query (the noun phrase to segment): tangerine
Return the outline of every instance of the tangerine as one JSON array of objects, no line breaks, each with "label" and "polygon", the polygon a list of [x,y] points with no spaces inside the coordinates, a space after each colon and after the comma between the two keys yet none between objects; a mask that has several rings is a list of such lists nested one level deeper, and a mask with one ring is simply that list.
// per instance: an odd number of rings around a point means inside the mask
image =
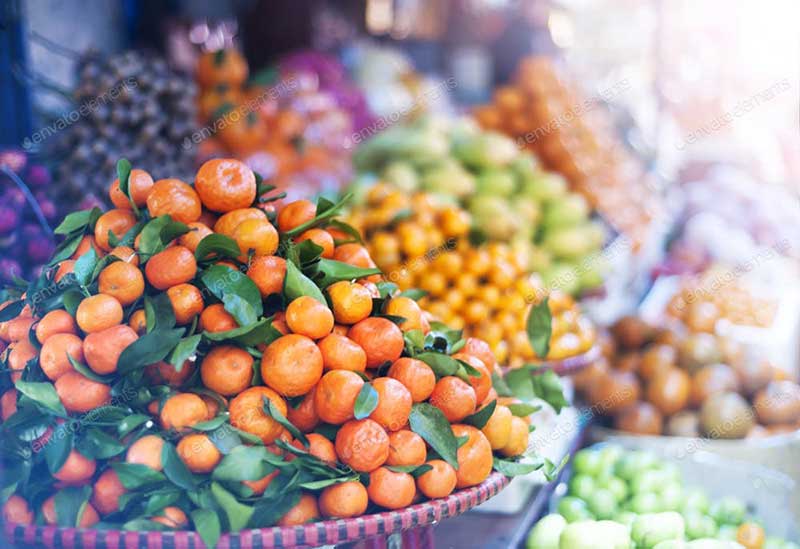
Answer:
[{"label": "tangerine", "polygon": [[54,280],[57,282],[61,281],[62,278],[68,274],[74,273],[75,260],[70,259],[64,260],[58,263],[58,268],[55,273]]},{"label": "tangerine", "polygon": [[207,236],[208,236],[214,233],[208,226],[200,222],[196,221],[187,224],[189,231],[178,238],[178,244],[182,245],[194,253],[202,240]]},{"label": "tangerine", "polygon": [[313,430],[318,424],[320,419],[316,412],[315,403],[315,397],[316,387],[313,387],[303,398],[297,406],[289,406],[287,418],[290,422],[302,432],[307,433]]},{"label": "tangerine", "polygon": [[129,320],[129,325],[139,336],[144,335],[147,331],[147,324],[145,311],[143,309],[139,309],[130,314]]},{"label": "tangerine", "polygon": [[264,493],[264,492],[271,482],[280,472],[278,469],[269,473],[260,479],[252,480],[245,480],[241,482],[248,487],[253,491],[253,495],[260,495]]},{"label": "tangerine", "polygon": [[[80,528],[88,528],[99,522],[99,517],[97,512],[92,504],[87,503],[81,513],[77,526]],[[45,524],[50,525],[57,525],[57,515],[55,507],[55,494],[46,499],[41,506],[42,514]]]},{"label": "tangerine", "polygon": [[243,208],[230,211],[221,216],[214,224],[214,232],[222,234],[229,237],[233,237],[233,233],[237,226],[248,219],[266,219],[264,212],[257,208]]},{"label": "tangerine", "polygon": [[309,240],[322,248],[321,257],[330,259],[333,258],[335,245],[333,236],[326,230],[317,228],[313,228],[304,232],[295,239],[295,242],[298,243]]},{"label": "tangerine", "polygon": [[93,248],[98,256],[103,256],[103,251],[99,247],[96,242],[94,237],[90,235],[84,235],[70,258],[71,259],[76,260],[87,252],[88,252],[90,248]]},{"label": "tangerine", "polygon": [[204,306],[202,293],[196,286],[186,283],[182,283],[168,288],[166,292],[172,306],[177,325],[185,325],[191,323],[196,316],[202,312]]},{"label": "tangerine", "polygon": [[414,479],[409,473],[395,472],[385,467],[380,467],[370,472],[370,481],[367,489],[369,498],[372,502],[381,507],[389,509],[400,509],[408,506],[412,503],[416,493],[416,488]]},{"label": "tangerine", "polygon": [[389,438],[385,430],[376,422],[370,419],[346,421],[336,434],[335,448],[340,461],[358,472],[372,472],[386,462],[389,452]]},{"label": "tangerine", "polygon": [[111,255],[118,258],[122,261],[128,263],[138,267],[139,263],[139,258],[134,249],[130,247],[126,246],[117,246],[111,250],[109,255]]},{"label": "tangerine", "polygon": [[527,450],[529,433],[528,425],[525,420],[514,415],[511,419],[511,424],[509,438],[507,443],[504,447],[500,448],[500,453],[508,457],[512,457],[523,454]]},{"label": "tangerine", "polygon": [[427,450],[425,442],[421,436],[407,429],[400,429],[389,434],[389,454],[385,463],[390,466],[412,466],[421,465],[426,461]]},{"label": "tangerine", "polygon": [[372,311],[373,303],[372,296],[367,288],[363,285],[358,283],[347,281],[339,281],[329,286],[326,290],[330,298],[334,316],[337,323],[344,324],[354,324],[369,317]]},{"label": "tangerine", "polygon": [[123,321],[123,311],[121,303],[114,297],[107,294],[99,293],[99,294],[84,298],[78,306],[76,313],[76,322],[83,332],[88,333],[98,332],[119,324]]},{"label": "tangerine", "polygon": [[166,290],[173,286],[191,281],[197,273],[197,265],[194,255],[188,248],[178,245],[166,249],[152,256],[145,266],[145,274],[149,283],[159,290]]},{"label": "tangerine", "polygon": [[195,188],[204,206],[210,210],[218,212],[228,212],[232,210],[249,207],[256,198],[257,185],[254,173],[248,166],[239,160],[231,159],[213,159],[204,163],[197,172],[195,179]]},{"label": "tangerine", "polygon": [[159,516],[152,517],[150,520],[164,525],[170,528],[176,529],[185,528],[188,524],[188,519],[185,513],[180,508],[173,506],[169,506],[162,509]]},{"label": "tangerine", "polygon": [[390,299],[386,304],[384,310],[385,314],[400,317],[404,319],[399,325],[401,331],[422,330],[422,311],[419,305],[413,299],[403,296],[399,296]]},{"label": "tangerine", "polygon": [[66,459],[58,471],[54,472],[52,476],[66,485],[71,486],[77,486],[87,483],[94,473],[96,469],[96,463],[94,459],[87,458],[74,449],[71,449]]},{"label": "tangerine", "polygon": [[299,396],[307,393],[321,378],[323,371],[323,365],[322,354],[314,341],[302,335],[296,334],[289,334],[278,338],[267,346],[261,361],[261,372],[264,383],[282,395],[290,397]]},{"label": "tangerine", "polygon": [[238,327],[238,324],[232,315],[226,311],[223,304],[212,304],[205,308],[200,315],[199,324],[201,330],[212,333],[232,330]]},{"label": "tangerine", "polygon": [[60,376],[55,382],[55,389],[64,407],[68,412],[85,413],[111,402],[111,387],[107,385],[88,378],[75,371],[69,371]]},{"label": "tangerine", "polygon": [[283,233],[296,228],[314,219],[316,215],[316,207],[310,200],[298,200],[285,205],[278,213],[277,220],[279,229]]},{"label": "tangerine", "polygon": [[481,339],[473,337],[468,337],[463,348],[459,352],[474,356],[480,360],[481,360],[491,373],[494,369],[496,365],[496,359],[488,343]]},{"label": "tangerine", "polygon": [[165,384],[171,387],[177,387],[181,385],[191,376],[194,371],[194,363],[187,359],[180,367],[164,361],[152,364],[145,367],[145,376],[154,384],[160,385]]},{"label": "tangerine", "polygon": [[[8,367],[12,372],[13,381],[20,377],[28,362],[36,358],[38,351],[28,340],[21,340],[10,343],[7,358]],[[60,377],[64,372],[73,369],[66,356],[68,350],[64,348],[63,353],[56,355],[59,361],[58,365],[48,368],[56,375]],[[72,356],[74,351],[70,348],[68,353]],[[66,367],[61,364],[61,360],[66,361]],[[42,369],[47,375],[47,371],[43,365]],[[48,350],[53,349],[52,345]],[[40,365],[42,361],[40,358]]]},{"label": "tangerine", "polygon": [[477,401],[474,390],[469,384],[457,377],[453,376],[447,376],[440,379],[436,384],[429,400],[430,404],[440,409],[450,423],[455,423],[463,419],[474,412],[476,407]]},{"label": "tangerine", "polygon": [[272,255],[277,251],[279,240],[278,234],[273,225],[264,217],[259,218],[247,219],[238,224],[234,229],[231,236],[236,242],[241,252],[240,261],[246,261],[248,254],[251,250],[255,257]]},{"label": "tangerine", "polygon": [[117,240],[121,239],[128,231],[136,225],[137,219],[133,212],[128,209],[112,209],[100,216],[95,223],[94,236],[95,241],[98,247],[107,253],[114,247],[110,243],[110,237],[109,233],[112,233]]},{"label": "tangerine", "polygon": [[262,297],[282,292],[283,288],[286,271],[286,261],[282,258],[275,256],[257,256],[251,261],[247,271],[247,275],[257,286]]},{"label": "tangerine", "polygon": [[319,508],[323,516],[331,518],[350,518],[360,516],[366,511],[369,502],[367,490],[360,482],[354,481],[348,481],[335,484],[328,487],[323,490],[319,497]]},{"label": "tangerine", "polygon": [[378,404],[369,417],[389,431],[395,431],[404,427],[408,422],[413,402],[410,391],[399,381],[390,377],[379,377],[370,382],[378,394]]},{"label": "tangerine", "polygon": [[493,450],[499,450],[507,445],[511,435],[512,422],[513,414],[507,406],[498,404],[489,419],[481,430],[489,441]]},{"label": "tangerine", "polygon": [[126,456],[126,462],[128,463],[144,465],[156,471],[160,471],[163,469],[162,454],[164,439],[157,435],[146,435],[136,440],[128,449]]},{"label": "tangerine", "polygon": [[289,510],[286,514],[281,517],[277,524],[280,526],[295,526],[305,524],[319,519],[319,511],[316,498],[312,495],[308,493],[304,493],[296,505]]},{"label": "tangerine", "polygon": [[12,388],[5,391],[0,399],[0,417],[4,422],[17,411],[17,392],[15,388]]},{"label": "tangerine", "polygon": [[380,317],[370,317],[360,321],[352,326],[348,331],[347,336],[363,348],[367,356],[367,368],[376,368],[387,362],[393,362],[400,358],[404,348],[404,341],[402,332],[398,326],[388,319]]},{"label": "tangerine", "polygon": [[170,215],[173,220],[183,223],[189,223],[197,221],[200,217],[202,212],[202,206],[200,198],[193,188],[179,179],[163,179],[155,182],[146,200],[146,204],[151,218],[155,218],[164,215]]},{"label": "tangerine", "polygon": [[422,494],[431,499],[447,497],[455,489],[457,482],[457,474],[455,469],[448,463],[442,460],[436,459],[427,462],[432,468],[419,476],[416,480],[416,486]]},{"label": "tangerine", "polygon": [[316,387],[314,399],[314,408],[320,420],[337,426],[354,417],[354,404],[365,381],[356,373],[348,370],[331,370],[323,375]]},{"label": "tangerine", "polygon": [[184,436],[178,443],[176,448],[179,456],[189,470],[194,473],[209,473],[218,465],[222,458],[222,454],[220,452],[207,435],[203,433],[193,433]]},{"label": "tangerine", "polygon": [[[39,353],[39,363],[44,373],[49,379],[54,381],[66,373],[75,370],[69,360],[68,355],[78,362],[84,362],[83,343],[79,337],[73,334],[65,333],[63,334],[54,334],[45,341]],[[34,357],[37,351],[27,342],[18,342],[19,349],[24,349],[27,356]],[[9,358],[9,364],[12,369],[21,369],[15,362],[13,354],[18,350],[16,346]],[[29,344],[31,349],[26,349]]]},{"label": "tangerine", "polygon": [[88,334],[83,343],[83,354],[89,367],[96,373],[102,375],[110,374],[117,371],[117,366],[120,355],[128,346],[138,339],[136,332],[127,325],[121,324],[101,331]]},{"label": "tangerine", "polygon": [[201,365],[201,377],[204,385],[215,392],[225,396],[237,395],[250,386],[253,375],[253,357],[245,350],[234,346],[222,345],[212,349],[204,358]]},{"label": "tangerine", "polygon": [[287,411],[287,406],[285,401],[278,393],[266,387],[257,386],[248,388],[231,400],[229,410],[231,424],[237,428],[257,436],[266,444],[270,444],[281,435],[284,430],[279,423],[264,411],[265,398],[272,402],[285,418]]},{"label": "tangerine", "polygon": [[341,369],[362,372],[366,370],[366,354],[360,346],[345,336],[335,333],[331,333],[323,338],[317,344],[323,357],[323,366],[325,370]]},{"label": "tangerine", "polygon": [[486,397],[492,387],[492,381],[490,372],[481,360],[475,356],[460,352],[451,356],[456,359],[467,363],[480,373],[477,375],[468,375],[470,383],[474,390],[476,395],[477,402],[482,402]]},{"label": "tangerine", "polygon": [[425,363],[420,360],[406,357],[402,357],[395,361],[389,369],[386,375],[399,381],[410,391],[414,403],[422,402],[428,399],[432,393],[436,384],[436,377],[432,369]]},{"label": "tangerine", "polygon": [[468,437],[467,441],[458,448],[457,455],[458,467],[456,471],[457,481],[456,487],[462,488],[476,485],[484,481],[491,472],[493,464],[493,457],[491,445],[482,432],[472,425],[452,425],[453,434],[458,438]]},{"label": "tangerine", "polygon": [[141,207],[145,205],[148,197],[153,188],[154,182],[149,173],[144,170],[138,169],[131,169],[128,180],[128,193],[130,197],[122,192],[119,186],[119,179],[115,179],[109,189],[109,198],[116,208],[129,210],[132,209],[130,200],[132,199],[136,206]]},{"label": "tangerine", "polygon": [[52,335],[62,333],[77,335],[77,325],[74,318],[66,310],[58,309],[46,313],[37,324],[35,330],[36,337],[39,342],[43,344]]},{"label": "tangerine", "polygon": [[28,341],[29,337],[29,332],[35,321],[34,319],[29,316],[21,316],[5,322],[5,327],[6,335],[5,339],[10,342],[24,341]]},{"label": "tangerine", "polygon": [[320,339],[331,333],[334,325],[334,319],[333,314],[329,308],[314,298],[309,296],[300,296],[289,303],[285,312],[287,325],[292,332],[305,336],[311,339]]},{"label": "tangerine", "polygon": [[[310,433],[306,435],[306,437],[309,443],[307,450],[310,454],[329,464],[335,464],[337,460],[337,455],[333,444],[330,440],[319,434],[315,433]],[[305,449],[299,441],[295,441],[295,445],[302,449]]]},{"label": "tangerine", "polygon": [[111,468],[104,471],[98,478],[93,485],[93,489],[91,502],[95,509],[102,515],[107,515],[119,511],[119,498],[127,491],[121,482],[115,470]]},{"label": "tangerine", "polygon": [[110,264],[101,271],[98,277],[98,288],[99,292],[114,297],[121,305],[126,306],[131,304],[142,296],[145,287],[144,278],[138,267],[132,264],[121,261],[117,261]]},{"label": "tangerine", "polygon": [[372,259],[366,247],[357,243],[346,243],[335,247],[333,259],[342,262],[358,267],[365,268],[374,268],[375,264]]},{"label": "tangerine", "polygon": [[16,523],[28,525],[33,523],[34,515],[26,500],[16,494],[12,494],[3,505],[2,510],[2,514],[3,520],[6,524],[11,523]]},{"label": "tangerine", "polygon": [[165,429],[174,429],[177,431],[184,431],[193,425],[206,420],[208,414],[208,410],[206,405],[199,395],[192,393],[179,393],[170,397],[164,402],[159,415],[162,427]]}]

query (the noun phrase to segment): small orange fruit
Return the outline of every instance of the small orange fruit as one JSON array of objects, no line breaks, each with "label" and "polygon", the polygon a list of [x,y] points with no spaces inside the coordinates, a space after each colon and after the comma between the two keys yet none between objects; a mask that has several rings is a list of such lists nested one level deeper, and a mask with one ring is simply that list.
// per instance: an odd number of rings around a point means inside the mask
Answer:
[{"label": "small orange fruit", "polygon": [[160,418],[161,424],[164,429],[174,429],[178,431],[184,431],[193,425],[206,420],[208,412],[206,404],[197,394],[191,393],[179,393],[168,398],[164,403],[160,413]]},{"label": "small orange fruit", "polygon": [[[66,373],[74,370],[67,355],[71,356],[76,362],[84,362],[83,343],[79,337],[72,334],[65,333],[52,335],[46,340],[39,353],[40,366],[47,377],[54,381]],[[15,363],[10,355],[9,360],[12,369],[19,369]],[[31,347],[30,353],[35,357],[35,349]],[[21,350],[26,342],[21,342],[18,345]],[[16,346],[12,353],[17,351]]]},{"label": "small orange fruit", "polygon": [[91,478],[96,469],[96,463],[94,459],[87,458],[73,449],[69,453],[67,458],[59,470],[53,473],[53,477],[66,485],[72,486],[76,486],[84,484]]},{"label": "small orange fruit", "polygon": [[264,411],[265,398],[272,402],[285,418],[287,411],[287,406],[285,401],[278,393],[266,387],[257,386],[247,389],[231,400],[229,408],[231,424],[237,428],[257,436],[266,444],[270,444],[281,435],[284,430],[282,426]]},{"label": "small orange fruit", "polygon": [[451,494],[455,488],[457,483],[457,475],[455,469],[448,463],[442,460],[430,460],[426,463],[432,467],[432,469],[424,473],[417,478],[416,483],[418,490],[427,497],[432,499],[445,497]]},{"label": "small orange fruit", "polygon": [[470,337],[466,339],[465,345],[460,352],[473,356],[481,360],[491,373],[493,371],[496,364],[496,359],[488,343],[480,338]]},{"label": "small orange fruit", "polygon": [[102,250],[108,252],[113,248],[109,241],[109,232],[113,234],[117,239],[121,239],[125,233],[136,225],[137,221],[136,217],[132,211],[124,209],[112,209],[100,216],[96,222],[94,235],[95,241]]},{"label": "small orange fruit", "polygon": [[[154,182],[149,173],[140,169],[131,169],[128,181],[128,192],[132,200],[139,208],[146,204],[147,198],[152,190]],[[109,189],[109,198],[116,208],[125,209],[132,209],[129,198],[119,189],[119,179],[115,179]]]},{"label": "small orange fruit", "polygon": [[257,208],[243,208],[231,211],[221,216],[214,225],[214,232],[222,234],[231,238],[236,227],[244,221],[250,219],[266,219],[264,212]]},{"label": "small orange fruit", "polygon": [[369,317],[355,324],[348,330],[348,337],[361,346],[367,354],[367,368],[376,368],[387,362],[393,362],[400,358],[404,348],[404,341],[402,332],[399,327],[389,320],[381,317]]},{"label": "small orange fruit", "polygon": [[168,288],[166,293],[171,303],[176,320],[177,325],[185,325],[191,323],[195,317],[203,311],[204,304],[202,294],[196,286],[186,283],[182,283]]},{"label": "small orange fruit", "polygon": [[436,384],[430,398],[430,403],[441,410],[449,422],[454,423],[460,421],[475,411],[477,401],[474,390],[470,385],[459,378],[454,376],[447,376],[440,379]]},{"label": "small orange fruit", "polygon": [[499,450],[507,445],[511,435],[512,421],[513,415],[508,407],[498,404],[487,422],[481,430],[489,441],[493,450]]},{"label": "small orange fruit", "polygon": [[185,528],[188,524],[188,519],[185,513],[180,508],[173,506],[169,506],[164,508],[160,511],[160,515],[152,518],[150,520],[164,525],[170,528],[177,529]]},{"label": "small orange fruit", "polygon": [[399,326],[402,331],[417,330],[422,330],[422,311],[419,305],[413,299],[403,296],[399,296],[390,299],[385,305],[384,312],[388,315],[401,317],[405,319]]},{"label": "small orange fruit", "polygon": [[389,453],[389,437],[383,428],[376,422],[370,419],[362,419],[360,420],[351,420],[343,424],[336,435],[335,448],[340,461],[359,472],[368,472],[373,471],[385,463]]},{"label": "small orange fruit", "polygon": [[101,515],[107,515],[115,512],[119,510],[119,500],[120,496],[127,492],[114,469],[110,468],[104,471],[98,478],[93,485],[93,490],[91,499],[91,503]]},{"label": "small orange fruit", "polygon": [[207,435],[203,433],[193,433],[184,436],[178,443],[176,448],[179,456],[189,470],[194,473],[209,473],[218,465],[222,458],[222,454],[220,452]]},{"label": "small orange fruit", "polygon": [[129,305],[142,296],[145,287],[144,278],[141,272],[137,266],[123,261],[117,261],[110,264],[101,271],[98,277],[98,288],[100,293],[106,294],[115,298],[124,306]]},{"label": "small orange fruit", "polygon": [[152,256],[145,266],[145,274],[149,283],[159,290],[165,290],[173,286],[191,281],[195,277],[197,270],[197,265],[194,255],[187,247],[177,245],[166,249]]},{"label": "small orange fruit", "polygon": [[474,390],[476,395],[477,402],[482,402],[486,397],[492,387],[491,375],[489,371],[482,361],[475,356],[460,352],[451,356],[458,360],[465,362],[480,372],[480,374],[475,376],[469,376],[470,383]]},{"label": "small orange fruit", "polygon": [[74,272],[75,260],[69,259],[60,262],[57,270],[54,276],[54,281],[58,282],[66,275]]},{"label": "small orange fruit", "polygon": [[110,374],[116,371],[119,358],[123,350],[139,338],[136,332],[127,325],[121,324],[101,331],[88,334],[83,343],[83,354],[89,367],[96,373],[102,375]]},{"label": "small orange fruit", "polygon": [[345,336],[335,333],[331,333],[323,338],[317,344],[323,357],[323,365],[325,370],[343,369],[353,371],[364,372],[366,368],[366,354],[360,346]]},{"label": "small orange fruit", "polygon": [[15,523],[28,525],[33,523],[34,515],[27,503],[23,498],[13,493],[2,506],[2,514],[3,520],[6,524],[11,523]]},{"label": "small orange fruit", "polygon": [[354,404],[365,381],[356,373],[348,370],[331,370],[323,375],[316,387],[314,401],[314,406],[319,419],[328,423],[338,425],[354,417]]},{"label": "small orange fruit", "polygon": [[278,522],[278,526],[295,526],[304,524],[315,521],[319,518],[319,511],[316,498],[312,494],[304,493],[300,498],[299,502],[286,513]]},{"label": "small orange fruit", "polygon": [[5,421],[17,411],[17,393],[16,389],[12,388],[4,392],[0,398],[0,420]]},{"label": "small orange fruit", "polygon": [[164,439],[156,435],[145,435],[134,442],[128,449],[126,456],[126,462],[128,463],[144,465],[156,471],[161,471],[163,467],[161,456],[164,443]]},{"label": "small orange fruit", "polygon": [[236,226],[233,231],[231,237],[237,242],[242,255],[238,258],[242,261],[246,260],[251,250],[256,257],[273,255],[277,250],[279,242],[278,234],[274,227],[266,217],[248,219],[243,221]]},{"label": "small orange fruit", "polygon": [[416,494],[416,487],[413,476],[407,473],[395,472],[385,467],[379,467],[371,472],[369,485],[367,489],[370,500],[376,505],[389,509],[399,509],[410,506]]},{"label": "small orange fruit", "polygon": [[294,334],[288,334],[277,339],[267,346],[261,361],[261,372],[264,383],[282,395],[290,397],[299,396],[308,392],[321,378],[323,371],[322,355],[314,341],[302,335]]},{"label": "small orange fruit", "polygon": [[75,371],[69,371],[58,378],[55,382],[55,389],[64,407],[68,412],[85,413],[109,403],[111,399],[111,387],[107,385],[88,378]]},{"label": "small orange fruit", "polygon": [[467,425],[452,425],[454,435],[458,438],[468,436],[467,442],[460,446],[457,452],[458,469],[456,471],[458,488],[462,488],[476,485],[484,481],[491,472],[493,464],[493,456],[490,444],[486,437],[477,428]]},{"label": "small orange fruit", "polygon": [[139,263],[139,258],[134,249],[127,246],[117,246],[111,250],[110,255],[117,257],[122,261],[133,265],[138,267]]},{"label": "small orange fruit", "polygon": [[410,392],[414,403],[422,402],[428,399],[432,393],[436,384],[436,378],[434,373],[430,367],[420,360],[406,357],[402,357],[395,361],[389,369],[386,375],[400,381]]},{"label": "small orange fruit", "polygon": [[147,330],[146,317],[145,311],[143,309],[139,309],[130,314],[128,325],[140,336],[145,334]]},{"label": "small orange fruit", "polygon": [[101,293],[83,299],[78,306],[76,314],[76,321],[79,327],[86,333],[98,332],[121,323],[123,318],[123,313],[122,306],[118,300],[110,295]]},{"label": "small orange fruit", "polygon": [[371,314],[373,305],[372,296],[369,291],[364,285],[348,281],[339,281],[329,286],[326,290],[330,298],[336,322],[342,324],[354,324],[367,318]]},{"label": "small orange fruit", "polygon": [[311,202],[307,200],[298,200],[285,205],[278,213],[277,220],[279,229],[283,233],[291,230],[299,226],[312,220],[316,215],[316,206]]},{"label": "small orange fruit", "polygon": [[354,481],[348,481],[335,484],[324,489],[320,495],[319,500],[319,508],[323,516],[331,518],[350,518],[362,515],[366,510],[369,502],[367,490],[360,482]]},{"label": "small orange fruit", "polygon": [[312,339],[319,339],[331,333],[334,323],[334,319],[333,314],[329,308],[312,297],[308,296],[301,296],[290,302],[285,311],[286,317],[286,322],[292,332],[302,335]]},{"label": "small orange fruit", "polygon": [[235,395],[240,393],[250,386],[253,375],[253,357],[245,350],[234,346],[222,345],[212,349],[204,358],[201,365],[201,376],[204,386],[222,395],[227,396]]},{"label": "small orange fruit", "polygon": [[196,191],[186,183],[178,179],[163,179],[155,182],[146,200],[147,208],[152,219],[164,215],[170,215],[173,220],[185,223],[190,223],[198,220],[202,212],[202,204]]},{"label": "small orange fruit", "polygon": [[260,479],[250,481],[246,479],[241,483],[248,487],[252,490],[254,495],[259,495],[263,494],[266,489],[274,478],[279,474],[280,470],[276,470],[270,473],[269,473]]},{"label": "small orange fruit", "polygon": [[334,251],[334,239],[329,232],[323,229],[313,228],[304,232],[295,239],[296,243],[299,243],[307,240],[311,240],[315,244],[322,248],[321,256],[329,259],[333,257]]},{"label": "small orange fruit", "polygon": [[71,334],[77,334],[77,325],[73,317],[67,311],[59,309],[48,312],[42,318],[36,325],[35,332],[37,339],[42,344],[52,335],[60,333]]},{"label": "small orange fruit", "polygon": [[320,419],[316,412],[315,401],[316,386],[307,393],[296,407],[292,406],[288,406],[288,412],[287,419],[302,432],[307,433],[313,430],[318,424]]},{"label": "small orange fruit", "polygon": [[370,382],[378,395],[378,404],[369,417],[389,431],[395,431],[404,427],[408,422],[413,402],[410,391],[399,381],[390,377],[379,377]]},{"label": "small orange fruit", "polygon": [[525,420],[514,415],[511,419],[511,424],[509,438],[507,444],[503,447],[499,449],[500,453],[508,457],[512,457],[523,454],[527,450],[529,433],[528,425]]},{"label": "small orange fruit", "polygon": [[[10,344],[7,359],[8,366],[13,374],[14,382],[21,375],[28,362],[37,356],[37,349],[27,340],[19,340]],[[73,368],[67,358],[67,351],[74,359],[74,344],[64,347],[59,343],[53,345],[48,348],[48,352],[53,351],[55,356],[51,359],[49,353],[45,358],[53,364],[41,367],[45,373],[52,372],[54,375],[59,376]],[[40,365],[43,361],[40,357]]]},{"label": "small orange fruit", "polygon": [[282,292],[286,271],[286,261],[282,258],[275,256],[259,256],[252,259],[247,271],[247,275],[257,286],[262,297]]},{"label": "small orange fruit", "polygon": [[239,160],[231,159],[213,159],[204,163],[197,172],[195,180],[195,188],[204,206],[210,210],[218,212],[227,212],[237,209],[249,207],[255,199],[257,187],[254,173],[248,166]]},{"label": "small orange fruit", "polygon": [[238,324],[232,315],[225,310],[224,304],[213,304],[205,308],[200,315],[199,324],[201,330],[212,333],[217,332],[222,332],[232,330],[238,327]]},{"label": "small orange fruit", "polygon": [[426,445],[421,436],[407,429],[402,429],[389,434],[389,454],[385,464],[392,466],[405,466],[420,465],[424,463],[426,459],[427,451]]},{"label": "small orange fruit", "polygon": [[[92,504],[87,503],[83,509],[82,513],[78,521],[78,527],[83,528],[88,528],[99,522],[99,517],[97,512]],[[44,521],[46,525],[57,525],[57,516],[55,506],[55,494],[44,501],[41,508]]]},{"label": "small orange fruit", "polygon": [[372,259],[368,251],[363,245],[356,243],[345,243],[336,247],[334,253],[334,260],[340,261],[355,266],[363,268],[374,268],[375,264]]},{"label": "small orange fruit", "polygon": [[187,360],[179,367],[164,361],[149,365],[145,367],[145,376],[154,384],[160,385],[165,384],[171,387],[177,387],[181,385],[191,376],[195,369],[194,362]]},{"label": "small orange fruit", "polygon": [[333,444],[330,440],[319,434],[315,433],[306,434],[309,444],[308,448],[304,447],[300,441],[295,441],[294,445],[303,450],[308,452],[322,461],[331,464],[335,464],[337,460],[337,455]]},{"label": "small orange fruit", "polygon": [[103,256],[103,251],[99,247],[96,242],[94,237],[90,235],[86,235],[82,237],[82,238],[77,247],[70,258],[76,260],[87,252],[88,252],[90,248],[94,249],[98,256]]},{"label": "small orange fruit", "polygon": [[178,243],[194,253],[202,240],[207,236],[214,233],[207,225],[200,222],[187,223],[190,231],[178,238]]}]

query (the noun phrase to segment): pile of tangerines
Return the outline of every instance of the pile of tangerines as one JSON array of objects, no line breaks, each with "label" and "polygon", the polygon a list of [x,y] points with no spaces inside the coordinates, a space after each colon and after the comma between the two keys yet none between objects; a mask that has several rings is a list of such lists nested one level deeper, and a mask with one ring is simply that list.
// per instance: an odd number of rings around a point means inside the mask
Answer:
[{"label": "pile of tangerines", "polygon": [[102,214],[98,209],[70,214],[56,230],[65,238],[41,276],[24,287],[4,289],[0,318],[2,446],[4,521],[86,527],[97,525],[130,529],[196,528],[210,546],[222,531],[358,516],[379,509],[400,509],[422,498],[439,498],[484,481],[494,468],[510,476],[539,467],[525,460],[532,407],[514,397],[503,382],[500,397],[493,384],[500,372],[489,345],[437,322],[380,274],[354,228],[334,219],[344,203],[298,200],[275,211],[269,202],[269,187],[239,160],[215,159],[201,166],[192,185],[176,179],[158,180],[122,161],[109,195],[116,208]]}]

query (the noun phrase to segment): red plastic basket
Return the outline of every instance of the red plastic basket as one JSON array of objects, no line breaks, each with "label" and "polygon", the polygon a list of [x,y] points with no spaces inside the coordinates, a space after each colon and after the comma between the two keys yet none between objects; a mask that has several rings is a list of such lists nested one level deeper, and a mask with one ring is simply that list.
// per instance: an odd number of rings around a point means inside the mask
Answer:
[{"label": "red plastic basket", "polygon": [[[350,519],[326,520],[301,526],[252,529],[222,536],[217,546],[221,549],[237,548],[316,547],[321,545],[354,544],[349,547],[379,549],[385,547],[389,536],[398,536],[404,548],[418,548],[433,547],[431,526],[444,519],[458,515],[486,501],[508,485],[509,479],[496,471],[479,485],[456,492],[445,498],[427,501],[398,511],[383,512]],[[195,531],[152,531],[146,532],[73,528],[5,523],[4,532],[7,542],[15,547],[81,548],[114,548],[185,549],[205,547],[200,537]]]}]

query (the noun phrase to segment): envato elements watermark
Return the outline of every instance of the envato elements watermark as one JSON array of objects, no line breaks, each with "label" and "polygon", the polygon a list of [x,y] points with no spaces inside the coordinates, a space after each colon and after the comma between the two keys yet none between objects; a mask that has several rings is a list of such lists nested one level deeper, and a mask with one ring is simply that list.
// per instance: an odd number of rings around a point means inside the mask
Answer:
[{"label": "envato elements watermark", "polygon": [[412,102],[401,109],[379,117],[371,124],[354,133],[346,139],[344,146],[347,149],[358,145],[372,136],[388,128],[407,116],[411,112],[421,105],[431,101],[436,101],[445,94],[453,90],[457,86],[455,78],[451,77],[440,82],[434,87],[428,90],[415,98]]},{"label": "envato elements watermark", "polygon": [[687,133],[682,142],[676,145],[677,149],[682,151],[688,146],[697,143],[700,139],[708,137],[728,126],[737,118],[743,117],[791,88],[788,79],[783,79],[739,102],[732,108],[715,117],[710,121]]},{"label": "envato elements watermark", "polygon": [[236,124],[243,118],[253,113],[267,101],[274,101],[298,87],[298,82],[296,78],[291,77],[280,80],[278,84],[267,88],[258,95],[244,102],[212,121],[212,123],[194,132],[183,140],[182,146],[183,150],[189,150],[196,145],[232,124]]},{"label": "envato elements watermark", "polygon": [[22,147],[27,151],[59,132],[67,128],[82,118],[95,111],[99,106],[114,101],[119,98],[123,90],[127,91],[138,87],[138,83],[134,77],[128,77],[101,95],[83,102],[79,107],[68,112],[62,115],[46,126],[35,132],[29,137],[23,138]]},{"label": "envato elements watermark", "polygon": [[536,128],[516,138],[518,147],[522,147],[531,144],[566,125],[570,124],[575,120],[587,113],[593,110],[600,104],[601,100],[607,103],[617,96],[630,89],[630,82],[626,79],[622,79],[611,86],[601,91],[596,95],[586,99],[582,102],[574,105],[550,119],[547,123]]}]

